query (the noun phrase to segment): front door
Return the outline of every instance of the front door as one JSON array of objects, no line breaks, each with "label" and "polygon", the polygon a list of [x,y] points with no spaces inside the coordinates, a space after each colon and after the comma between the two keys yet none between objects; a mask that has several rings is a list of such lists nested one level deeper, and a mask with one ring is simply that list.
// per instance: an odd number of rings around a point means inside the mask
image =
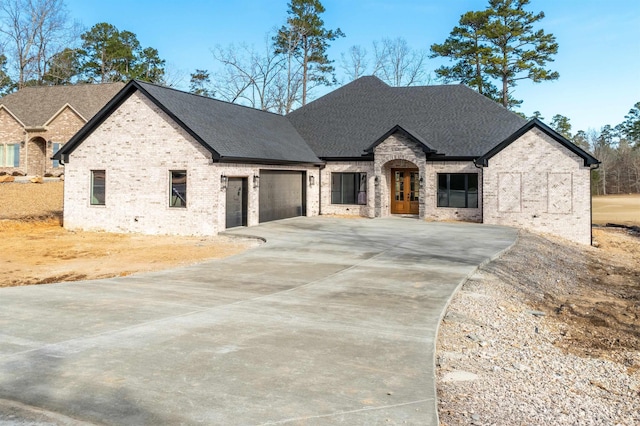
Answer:
[{"label": "front door", "polygon": [[228,181],[226,191],[226,229],[241,226],[247,226],[247,178],[229,178]]},{"label": "front door", "polygon": [[392,169],[391,214],[419,214],[419,173],[418,169]]}]

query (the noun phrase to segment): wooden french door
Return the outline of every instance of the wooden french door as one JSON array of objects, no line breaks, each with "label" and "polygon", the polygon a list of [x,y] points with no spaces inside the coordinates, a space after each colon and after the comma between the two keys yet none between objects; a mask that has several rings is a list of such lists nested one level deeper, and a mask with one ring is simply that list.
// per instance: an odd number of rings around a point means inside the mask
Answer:
[{"label": "wooden french door", "polygon": [[419,214],[419,173],[418,169],[391,169],[392,176],[391,183],[392,188],[391,195],[391,214]]}]

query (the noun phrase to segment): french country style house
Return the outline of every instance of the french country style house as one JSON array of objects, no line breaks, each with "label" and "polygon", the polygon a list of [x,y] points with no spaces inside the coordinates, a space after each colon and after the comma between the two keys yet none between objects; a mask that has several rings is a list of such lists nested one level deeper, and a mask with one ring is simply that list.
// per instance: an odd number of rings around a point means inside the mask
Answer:
[{"label": "french country style house", "polygon": [[357,215],[371,218],[400,215],[429,220],[457,220],[518,227],[551,234],[585,244],[591,243],[590,170],[600,162],[537,119],[528,121],[463,85],[412,87],[391,87],[374,77],[362,77],[284,116],[137,81],[128,82],[52,159],[65,165],[64,227],[154,234],[213,235],[226,229],[297,216],[326,214]]}]

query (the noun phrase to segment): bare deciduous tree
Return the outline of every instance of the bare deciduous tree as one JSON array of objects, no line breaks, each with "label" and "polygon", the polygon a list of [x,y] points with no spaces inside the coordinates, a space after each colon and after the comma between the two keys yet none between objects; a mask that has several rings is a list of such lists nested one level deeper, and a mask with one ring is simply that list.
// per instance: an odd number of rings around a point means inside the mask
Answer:
[{"label": "bare deciduous tree", "polygon": [[411,49],[405,39],[399,37],[395,39],[386,38],[379,42],[373,42],[374,48],[375,63],[373,73],[384,81],[393,86],[409,86],[423,83],[428,76],[425,70],[425,61],[427,57],[427,51]]},{"label": "bare deciduous tree", "polygon": [[373,61],[370,68],[369,63],[368,51],[360,46],[352,46],[346,54],[342,54],[341,68],[345,72],[345,76],[348,81],[354,80],[364,75],[374,75],[392,86],[407,86],[425,84],[429,84],[431,80],[430,75],[426,69],[427,52],[424,50],[412,49],[404,38],[399,37],[394,39],[387,38],[373,42]]},{"label": "bare deciduous tree", "polygon": [[0,13],[2,17],[2,25],[0,25],[0,31],[7,44],[10,57],[10,63],[14,64],[17,88],[21,88],[30,83],[40,84],[47,71],[47,65],[51,57],[62,49],[63,45],[68,44],[72,28],[69,24],[68,15],[63,0],[6,0],[0,3]]},{"label": "bare deciduous tree", "polygon": [[293,105],[293,101],[287,101],[299,92],[295,86],[294,79],[287,74],[287,78],[283,78],[286,59],[281,55],[277,55],[268,36],[265,40],[265,47],[263,52],[259,52],[252,47],[245,45],[237,46],[232,44],[225,48],[218,46],[213,51],[214,58],[223,65],[223,70],[216,78],[214,84],[217,96],[227,101],[245,104],[252,107],[264,110],[279,110],[284,105]]},{"label": "bare deciduous tree", "polygon": [[348,81],[353,81],[367,74],[368,65],[367,50],[361,46],[357,45],[350,47],[347,53],[341,53],[341,67],[345,74]]}]

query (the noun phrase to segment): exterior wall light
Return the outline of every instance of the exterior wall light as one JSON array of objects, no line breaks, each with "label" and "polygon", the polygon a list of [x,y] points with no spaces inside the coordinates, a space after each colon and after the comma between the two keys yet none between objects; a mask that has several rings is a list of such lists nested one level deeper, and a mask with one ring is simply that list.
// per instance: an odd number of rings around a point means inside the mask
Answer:
[{"label": "exterior wall light", "polygon": [[221,175],[221,189],[224,190],[227,188],[228,178],[226,175]]},{"label": "exterior wall light", "polygon": [[309,184],[310,186],[314,186],[315,182],[315,177],[314,175],[310,175],[309,178]]},{"label": "exterior wall light", "polygon": [[254,175],[253,178],[253,186],[254,188],[258,188],[259,187],[259,183],[260,177],[259,175]]},{"label": "exterior wall light", "polygon": [[374,181],[375,185],[379,185],[380,181],[380,180],[379,176],[375,176],[374,179]]}]

